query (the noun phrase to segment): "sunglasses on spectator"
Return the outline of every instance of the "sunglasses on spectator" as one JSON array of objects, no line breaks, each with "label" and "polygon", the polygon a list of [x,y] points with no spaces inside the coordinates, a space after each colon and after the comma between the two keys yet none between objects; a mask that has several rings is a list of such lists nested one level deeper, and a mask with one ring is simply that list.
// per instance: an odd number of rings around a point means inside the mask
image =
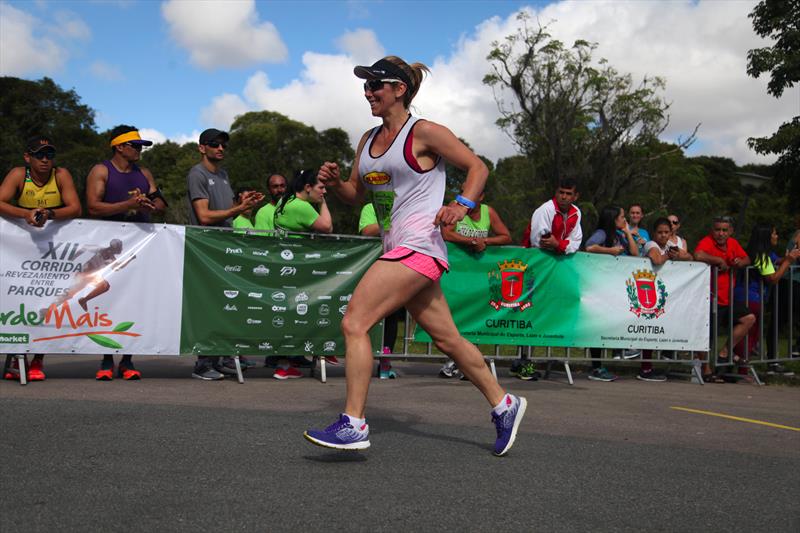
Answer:
[{"label": "sunglasses on spectator", "polygon": [[35,152],[29,152],[30,156],[38,160],[42,160],[46,158],[51,161],[55,158],[56,154],[55,150],[42,150]]},{"label": "sunglasses on spectator", "polygon": [[223,149],[227,147],[227,144],[222,142],[214,141],[212,141],[207,143],[206,142],[206,146],[216,149],[217,148],[222,147]]},{"label": "sunglasses on spectator", "polygon": [[141,151],[143,149],[143,145],[139,144],[129,143],[124,143],[124,145],[132,148],[137,151]]},{"label": "sunglasses on spectator", "polygon": [[375,92],[381,90],[385,83],[399,83],[401,80],[393,79],[374,79],[366,81],[363,86],[365,91]]},{"label": "sunglasses on spectator", "polygon": [[671,225],[679,225],[680,223],[680,221],[676,219],[672,220],[671,218],[669,221]]}]

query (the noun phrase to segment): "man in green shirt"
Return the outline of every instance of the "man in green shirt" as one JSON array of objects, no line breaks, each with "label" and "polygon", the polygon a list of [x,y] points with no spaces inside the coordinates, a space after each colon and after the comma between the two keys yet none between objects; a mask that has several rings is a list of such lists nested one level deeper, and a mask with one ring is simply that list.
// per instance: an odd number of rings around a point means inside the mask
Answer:
[{"label": "man in green shirt", "polygon": [[271,199],[269,203],[260,208],[256,214],[254,227],[258,230],[275,230],[273,219],[276,204],[286,191],[287,185],[287,180],[282,174],[271,174],[267,181],[267,188]]}]

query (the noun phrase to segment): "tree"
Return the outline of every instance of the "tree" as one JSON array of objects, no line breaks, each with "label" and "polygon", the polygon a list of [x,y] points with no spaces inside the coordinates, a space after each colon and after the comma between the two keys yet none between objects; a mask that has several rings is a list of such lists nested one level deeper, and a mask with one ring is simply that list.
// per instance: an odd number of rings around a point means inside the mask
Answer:
[{"label": "tree", "polygon": [[[758,79],[763,73],[770,73],[767,93],[779,99],[787,88],[792,88],[800,79],[800,0],[761,0],[749,15],[753,22],[754,31],[763,38],[768,38],[774,41],[774,45],[750,50],[748,56],[747,74]],[[800,116],[794,116],[790,121],[784,122],[772,136],[757,138],[748,138],[748,145],[758,153],[766,155],[771,154],[778,155],[775,178],[779,182],[778,186],[786,191],[791,200],[790,205],[800,205]]]},{"label": "tree", "polygon": [[[630,74],[621,74],[603,59],[594,63],[592,56],[598,44],[578,39],[570,49],[550,36],[545,27],[529,28],[527,14],[519,15],[520,28],[501,43],[496,42],[488,57],[492,70],[483,81],[493,88],[501,115],[498,125],[505,130],[533,165],[531,185],[552,190],[560,177],[570,175],[579,178],[583,199],[592,204],[616,201],[625,187],[640,187],[652,177],[654,161],[668,153],[652,153],[650,148],[667,126],[669,105],[660,95],[666,82],[660,77],[646,77],[635,85]],[[675,152],[687,147],[694,141],[694,133],[674,147]],[[509,90],[513,102],[504,101],[502,94]]]},{"label": "tree", "polygon": [[74,90],[65,91],[49,78],[33,81],[10,77],[0,77],[0,170],[4,175],[12,168],[23,164],[22,156],[27,138],[43,134],[51,136],[57,148],[56,164],[67,167],[72,174],[82,201],[86,175],[93,165],[107,156],[108,147],[103,138],[95,131],[94,110],[80,102],[80,98]]},{"label": "tree", "polygon": [[155,145],[145,150],[142,155],[141,164],[152,172],[157,185],[161,188],[169,206],[163,216],[164,222],[179,224],[189,224],[189,218],[187,192],[187,176],[190,169],[199,162],[200,156],[197,143],[192,142],[181,145],[170,141]]}]

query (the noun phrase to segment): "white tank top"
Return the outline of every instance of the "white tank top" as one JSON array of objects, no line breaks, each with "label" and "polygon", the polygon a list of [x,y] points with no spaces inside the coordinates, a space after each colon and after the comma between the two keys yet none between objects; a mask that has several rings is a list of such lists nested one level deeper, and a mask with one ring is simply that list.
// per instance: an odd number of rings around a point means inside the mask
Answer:
[{"label": "white tank top", "polygon": [[411,150],[412,130],[419,118],[410,116],[385,153],[373,158],[372,148],[375,138],[381,127],[374,128],[370,134],[360,156],[358,171],[360,178],[371,195],[386,252],[401,246],[447,262],[446,247],[439,227],[434,225],[434,220],[443,202],[446,183],[443,158],[439,157],[434,167],[427,171],[420,170]]}]

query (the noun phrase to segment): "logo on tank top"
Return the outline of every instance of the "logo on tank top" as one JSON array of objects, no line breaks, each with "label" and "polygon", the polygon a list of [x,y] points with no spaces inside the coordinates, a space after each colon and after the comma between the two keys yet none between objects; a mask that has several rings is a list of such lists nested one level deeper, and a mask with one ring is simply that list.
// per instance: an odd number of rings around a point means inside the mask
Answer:
[{"label": "logo on tank top", "polygon": [[365,183],[371,185],[385,185],[391,182],[391,178],[390,175],[384,172],[373,171],[366,174],[362,178]]},{"label": "logo on tank top", "polygon": [[517,259],[512,260],[506,260],[497,263],[498,269],[490,271],[488,275],[488,280],[490,292],[490,298],[489,305],[496,310],[503,308],[522,311],[530,308],[534,286],[534,280],[532,272],[527,272],[528,265]]}]

